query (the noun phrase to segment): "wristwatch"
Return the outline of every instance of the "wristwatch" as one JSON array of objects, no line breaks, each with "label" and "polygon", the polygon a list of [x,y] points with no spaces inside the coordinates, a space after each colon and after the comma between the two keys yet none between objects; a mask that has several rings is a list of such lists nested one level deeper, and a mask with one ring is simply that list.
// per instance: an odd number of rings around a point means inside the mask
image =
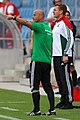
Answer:
[{"label": "wristwatch", "polygon": [[16,20],[16,17],[18,16],[13,16],[13,20]]}]

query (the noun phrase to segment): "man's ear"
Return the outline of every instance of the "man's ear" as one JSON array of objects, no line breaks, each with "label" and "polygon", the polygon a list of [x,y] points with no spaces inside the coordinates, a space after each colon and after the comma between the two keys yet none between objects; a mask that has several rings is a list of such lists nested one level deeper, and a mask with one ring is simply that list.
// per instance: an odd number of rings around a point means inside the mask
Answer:
[{"label": "man's ear", "polygon": [[63,10],[60,10],[60,14],[63,14]]}]

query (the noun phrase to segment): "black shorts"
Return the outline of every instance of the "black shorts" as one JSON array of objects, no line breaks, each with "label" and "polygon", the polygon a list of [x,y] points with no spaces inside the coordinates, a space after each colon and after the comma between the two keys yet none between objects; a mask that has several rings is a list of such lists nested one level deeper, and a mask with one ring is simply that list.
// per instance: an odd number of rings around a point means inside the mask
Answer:
[{"label": "black shorts", "polygon": [[39,90],[40,80],[42,84],[44,89],[51,89],[50,77],[51,65],[51,64],[43,62],[37,62],[33,61],[31,67],[31,82],[32,88],[32,92],[36,90]]}]

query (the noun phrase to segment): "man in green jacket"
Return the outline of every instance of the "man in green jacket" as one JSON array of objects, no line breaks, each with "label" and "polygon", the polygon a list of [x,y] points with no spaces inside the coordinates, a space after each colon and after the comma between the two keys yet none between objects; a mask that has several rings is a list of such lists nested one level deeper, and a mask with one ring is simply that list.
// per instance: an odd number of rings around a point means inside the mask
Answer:
[{"label": "man in green jacket", "polygon": [[48,111],[45,115],[55,115],[56,113],[54,109],[54,94],[50,81],[51,62],[52,56],[51,58],[52,40],[52,33],[51,29],[45,21],[44,23],[44,14],[43,10],[38,10],[40,9],[36,10],[35,10],[32,17],[33,21],[34,22],[28,21],[30,20],[25,20],[16,16],[7,15],[9,16],[7,16],[9,20],[15,20],[19,23],[26,26],[32,30],[33,30],[33,44],[31,60],[32,61],[31,70],[31,80],[32,88],[31,92],[32,90],[32,95],[34,106],[34,107],[33,111],[28,114],[28,115],[33,116],[37,115],[41,115],[40,108],[40,95],[39,88],[40,80],[46,93],[47,94],[50,105],[50,107]]}]

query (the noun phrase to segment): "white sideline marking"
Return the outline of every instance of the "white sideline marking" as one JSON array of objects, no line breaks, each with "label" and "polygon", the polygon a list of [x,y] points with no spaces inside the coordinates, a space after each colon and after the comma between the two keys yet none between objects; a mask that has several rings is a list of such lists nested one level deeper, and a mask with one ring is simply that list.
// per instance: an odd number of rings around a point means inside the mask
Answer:
[{"label": "white sideline marking", "polygon": [[20,104],[27,103],[27,101],[19,101],[17,102],[0,102],[2,105],[2,103],[6,103],[15,104],[13,103],[17,104]]},{"label": "white sideline marking", "polygon": [[11,120],[21,120],[21,119],[10,117],[4,115],[0,115],[0,118],[5,118]]},{"label": "white sideline marking", "polygon": [[7,107],[0,107],[3,109],[13,111],[20,111],[17,109],[15,109]]},{"label": "white sideline marking", "polygon": [[69,120],[71,119],[61,118],[54,118],[52,119],[59,120]]}]

